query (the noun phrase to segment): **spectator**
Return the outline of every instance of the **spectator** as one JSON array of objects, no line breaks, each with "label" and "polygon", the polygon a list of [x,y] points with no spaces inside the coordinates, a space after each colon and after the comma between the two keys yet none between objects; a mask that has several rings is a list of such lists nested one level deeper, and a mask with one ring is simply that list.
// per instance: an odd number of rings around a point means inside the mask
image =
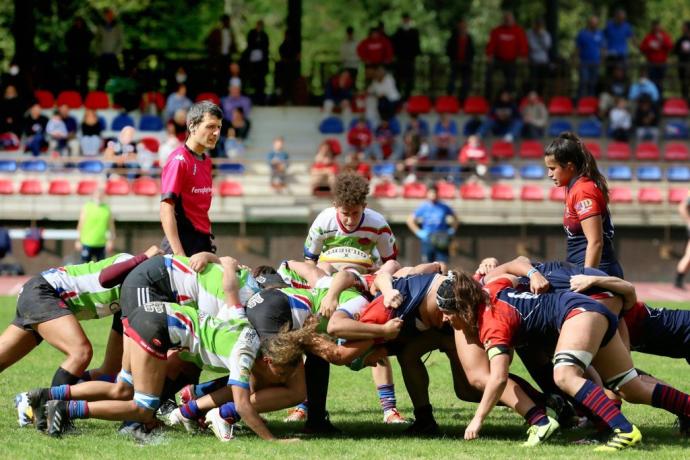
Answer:
[{"label": "spectator", "polygon": [[230,121],[234,110],[239,107],[242,108],[243,112],[246,117],[250,116],[252,105],[251,100],[241,92],[241,81],[238,79],[232,78],[229,84],[228,91],[228,96],[223,97],[221,100],[221,107],[226,115],[228,121]]},{"label": "spectator", "polygon": [[228,65],[229,73],[228,86],[232,86],[231,85],[233,81],[239,83],[241,88],[241,69],[239,63],[233,62]]},{"label": "spectator", "polygon": [[521,111],[523,126],[523,137],[527,139],[535,139],[543,137],[548,120],[548,110],[536,91],[530,91],[527,96],[527,102],[522,106]]},{"label": "spectator", "polygon": [[417,165],[421,159],[428,160],[429,152],[429,148],[428,144],[423,143],[418,133],[412,130],[408,130],[403,136],[402,159],[396,163],[396,171],[400,174],[404,174],[404,182],[416,182]]},{"label": "spectator", "polygon": [[49,150],[57,152],[62,156],[65,156],[68,152],[67,145],[68,135],[67,128],[58,110],[55,110],[48,122],[46,128],[47,139],[49,142]]},{"label": "spectator", "polygon": [[530,80],[530,89],[537,89],[544,94],[548,93],[547,86],[550,69],[550,54],[552,43],[551,35],[545,30],[543,20],[539,18],[534,19],[532,28],[527,33],[527,38],[529,50]]},{"label": "spectator", "polygon": [[647,95],[643,95],[638,102],[634,118],[634,123],[636,131],[636,137],[638,141],[646,141],[657,142],[659,137],[659,121],[660,121],[658,109]]},{"label": "spectator", "polygon": [[91,61],[90,51],[91,43],[94,37],[93,33],[89,29],[82,17],[76,15],[70,28],[66,33],[65,38],[65,43],[67,55],[67,61],[68,79],[71,85],[73,85],[80,91],[83,96],[88,92],[88,73]]},{"label": "spectator", "polygon": [[375,130],[374,135],[376,141],[372,144],[374,157],[379,161],[384,160],[396,161],[402,157],[402,148],[397,141],[395,134],[387,120],[382,120]]},{"label": "spectator", "polygon": [[587,26],[578,33],[576,40],[579,74],[578,98],[589,96],[595,96],[599,77],[599,69],[601,62],[602,50],[605,44],[603,32],[598,28],[599,20],[596,16],[591,16],[587,22]]},{"label": "spectator", "polygon": [[206,43],[209,61],[209,68],[212,73],[214,82],[213,88],[222,88],[228,77],[227,71],[232,59],[232,55],[237,51],[237,44],[231,24],[231,17],[226,14],[222,14],[219,25],[211,31],[206,39]]},{"label": "spectator", "polygon": [[391,74],[387,72],[384,66],[380,65],[374,69],[373,78],[367,92],[368,93],[367,102],[367,109],[366,111],[368,119],[372,120],[376,119],[377,111],[379,119],[388,120],[393,117],[400,103],[400,94],[397,89],[395,80]]},{"label": "spectator", "polygon": [[[106,146],[104,152],[104,159],[110,163],[108,167],[117,169],[119,173],[127,169],[136,169],[140,166],[137,163],[137,146],[134,140],[136,135],[136,131],[134,127],[128,126],[122,129],[116,139],[111,139],[106,142]],[[134,176],[137,174],[131,174],[128,176]]]},{"label": "spectator", "polygon": [[186,120],[187,114],[187,109],[178,109],[168,123],[170,125],[173,127],[175,134],[177,138],[180,142],[184,142],[186,138],[187,132]]},{"label": "spectator", "polygon": [[116,19],[115,12],[110,8],[106,8],[103,15],[104,21],[98,28],[96,38],[99,62],[99,67],[98,88],[103,89],[109,78],[120,73],[119,57],[123,48],[123,31],[119,23]]},{"label": "spectator", "polygon": [[357,78],[360,61],[357,51],[357,46],[358,44],[354,37],[354,29],[352,26],[348,26],[346,30],[346,36],[340,48],[340,55],[342,67],[345,71],[349,72],[354,86],[356,86],[356,82]]},{"label": "spectator", "polygon": [[356,150],[365,152],[369,152],[370,148],[372,144],[373,136],[371,129],[369,127],[365,118],[361,117],[354,124],[350,129],[347,136],[348,144]]},{"label": "spectator", "polygon": [[324,93],[324,103],[323,108],[324,116],[330,116],[336,106],[342,111],[350,110],[353,94],[353,89],[354,83],[351,74],[348,70],[343,70],[330,78],[326,85]]},{"label": "spectator", "polygon": [[489,156],[478,135],[469,135],[466,142],[460,150],[458,157],[458,161],[462,165],[464,170],[476,173],[480,175],[484,175],[486,171],[486,166],[489,162]]},{"label": "spectator", "polygon": [[235,129],[231,127],[227,130],[227,134],[223,145],[225,157],[232,159],[239,159],[244,157],[245,149],[243,140],[237,137]]},{"label": "spectator", "polygon": [[276,137],[273,142],[273,147],[267,156],[267,161],[270,168],[270,183],[272,188],[276,191],[281,192],[285,189],[287,172],[289,157],[288,153],[284,149],[284,141],[283,137]]},{"label": "spectator", "polygon": [[395,62],[395,77],[404,99],[408,99],[414,88],[415,64],[417,56],[421,53],[419,32],[417,28],[413,26],[409,13],[402,13],[402,23],[392,37],[392,43],[394,48]]},{"label": "spectator", "polygon": [[617,9],[614,14],[614,18],[608,21],[603,32],[606,48],[607,74],[610,75],[615,66],[622,65],[625,70],[627,66],[628,50],[628,41],[634,39],[632,26],[626,19],[626,12],[622,9]]},{"label": "spectator", "polygon": [[372,176],[371,171],[371,165],[367,162],[365,153],[360,150],[349,153],[346,157],[345,164],[343,168],[343,172],[351,172],[360,175],[368,181],[370,181]]},{"label": "spectator", "polygon": [[264,24],[262,20],[256,22],[255,28],[248,33],[247,40],[247,47],[244,52],[243,56],[247,71],[249,82],[253,91],[252,95],[256,104],[263,104],[265,101],[265,94],[266,76],[269,70],[269,38],[264,29]]},{"label": "spectator", "polygon": [[357,47],[357,53],[362,62],[368,67],[377,66],[391,63],[393,59],[393,48],[389,39],[377,28],[371,28],[368,37],[361,41]]},{"label": "spectator", "polygon": [[104,200],[103,190],[99,187],[94,192],[91,200],[84,204],[81,210],[77,227],[78,237],[75,243],[75,248],[80,254],[81,263],[104,260],[107,254],[113,251],[116,235],[114,217],[109,206]]},{"label": "spectator", "polygon": [[522,128],[522,122],[518,108],[513,98],[512,94],[509,90],[505,89],[500,92],[499,96],[491,107],[489,115],[480,128],[479,133],[482,138],[485,138],[487,134],[502,136],[505,141],[510,142],[519,138]]},{"label": "spectator", "polygon": [[608,118],[608,113],[613,107],[617,98],[627,98],[630,86],[627,75],[624,68],[621,66],[617,66],[613,71],[613,73],[607,87],[600,93],[599,98],[598,107],[600,120]]},{"label": "spectator", "polygon": [[475,50],[473,38],[467,31],[467,22],[464,20],[459,20],[455,28],[446,43],[446,51],[450,64],[450,75],[448,85],[448,94],[452,95],[457,93],[455,91],[456,80],[460,77],[461,86],[458,95],[459,99],[463,102],[471,91],[472,85],[472,73]]},{"label": "spectator", "polygon": [[171,122],[166,125],[166,135],[164,141],[160,145],[158,153],[159,164],[162,168],[166,163],[171,153],[181,146],[182,144],[175,131],[175,127]]},{"label": "spectator", "polygon": [[187,96],[187,86],[183,83],[179,83],[177,86],[176,91],[170,94],[167,99],[164,111],[164,120],[171,120],[177,111],[181,109],[186,111],[191,107],[192,101]]},{"label": "spectator", "polygon": [[673,43],[669,34],[661,28],[659,20],[652,21],[652,30],[645,36],[640,45],[640,49],[647,59],[647,70],[650,80],[656,84],[660,94],[663,94],[663,82],[666,72],[668,55],[673,50]]},{"label": "spectator", "polygon": [[628,100],[635,101],[645,94],[649,96],[654,104],[658,104],[660,100],[660,94],[657,87],[647,76],[646,72],[643,68],[640,72],[638,81],[637,81],[631,85],[628,96]]},{"label": "spectator", "polygon": [[406,222],[408,227],[421,241],[421,258],[423,263],[438,262],[448,262],[450,242],[458,227],[458,220],[453,210],[447,205],[439,200],[436,188],[432,185],[427,190],[427,201],[418,207],[408,218]]},{"label": "spectator", "polygon": [[420,118],[418,114],[410,114],[408,123],[405,130],[406,133],[412,133],[418,135],[422,142],[428,138],[429,134],[429,126],[426,120]]},{"label": "spectator", "polygon": [[447,160],[450,156],[451,152],[455,152],[458,133],[456,122],[446,113],[442,113],[439,120],[435,124],[433,136],[434,140],[434,144],[431,152],[430,159],[439,160]]},{"label": "spectator", "polygon": [[485,93],[487,98],[493,98],[492,87],[494,74],[496,70],[500,70],[504,78],[504,86],[513,91],[515,87],[517,75],[517,60],[527,58],[528,54],[528,45],[526,35],[524,31],[515,21],[513,13],[507,11],[503,13],[503,20],[502,24],[492,29],[486,49],[487,61],[486,84]]},{"label": "spectator", "polygon": [[27,75],[19,65],[16,58],[11,61],[7,72],[2,74],[0,80],[5,87],[12,85],[16,89],[19,99],[24,102],[29,101],[33,96],[29,83],[29,75]]},{"label": "spectator", "polygon": [[0,123],[0,133],[11,132],[20,137],[22,133],[22,120],[25,110],[25,106],[17,91],[17,88],[13,84],[8,84],[5,88],[3,98],[0,102],[0,112],[1,116]]},{"label": "spectator", "polygon": [[76,119],[72,116],[70,107],[66,104],[61,104],[58,108],[59,115],[64,123],[67,131],[67,145],[70,155],[78,155],[78,147],[77,134],[78,124]]},{"label": "spectator", "polygon": [[85,109],[84,116],[81,125],[81,134],[79,137],[79,142],[82,156],[93,157],[99,155],[102,145],[102,140],[101,136],[103,129],[103,127],[96,113],[93,109]]},{"label": "spectator", "polygon": [[290,103],[295,103],[295,94],[297,82],[300,76],[300,70],[301,46],[298,40],[292,35],[292,31],[289,28],[285,33],[284,39],[279,48],[280,61],[276,64],[275,73],[275,87],[277,96],[281,102]]},{"label": "spectator", "polygon": [[683,22],[682,30],[682,34],[675,43],[673,52],[677,55],[678,63],[678,77],[680,81],[682,97],[688,101],[690,100],[690,21]]},{"label": "spectator", "polygon": [[628,108],[627,100],[623,98],[618,98],[614,107],[609,114],[609,129],[611,137],[616,141],[627,142],[630,136],[630,131],[632,127],[632,118]]},{"label": "spectator", "polygon": [[234,129],[237,139],[244,141],[248,138],[251,127],[251,123],[245,116],[244,110],[241,106],[237,106],[232,113],[232,117],[230,123],[231,127]]},{"label": "spectator", "polygon": [[47,146],[46,131],[48,120],[41,112],[41,107],[36,101],[30,108],[28,113],[23,121],[23,128],[22,132],[24,136],[24,143],[26,150],[30,150],[33,156],[37,157],[41,155],[41,150]]},{"label": "spectator", "polygon": [[327,141],[323,141],[320,145],[310,171],[312,192],[324,192],[329,193],[334,189],[335,179],[339,171],[339,168],[332,151],[330,145]]}]

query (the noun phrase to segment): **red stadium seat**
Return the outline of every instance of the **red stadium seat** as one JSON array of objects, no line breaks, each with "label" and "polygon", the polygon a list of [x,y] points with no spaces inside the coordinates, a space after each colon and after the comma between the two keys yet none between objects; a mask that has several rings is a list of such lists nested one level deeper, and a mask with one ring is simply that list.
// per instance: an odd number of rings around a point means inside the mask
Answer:
[{"label": "red stadium seat", "polygon": [[527,159],[541,159],[544,155],[544,149],[542,145],[539,141],[525,140],[520,144],[519,154],[520,158]]},{"label": "red stadium seat", "polygon": [[159,186],[157,181],[151,178],[145,177],[140,177],[133,182],[132,187],[133,191],[135,195],[146,196],[157,196],[160,192]]},{"label": "red stadium seat", "polygon": [[152,153],[158,153],[160,146],[160,142],[157,138],[153,137],[143,137],[140,141],[146,149],[147,150]]},{"label": "red stadium seat", "polygon": [[8,179],[0,179],[0,195],[10,195],[14,193],[14,184],[12,180]]},{"label": "red stadium seat", "polygon": [[450,182],[444,181],[440,181],[436,183],[437,194],[440,199],[449,200],[455,199],[456,195],[456,188],[454,184]]},{"label": "red stadium seat", "polygon": [[526,201],[544,201],[544,193],[542,187],[537,185],[524,185],[521,190],[521,194],[520,196],[521,200]]},{"label": "red stadium seat", "polygon": [[571,115],[573,111],[573,103],[569,97],[561,96],[555,96],[549,101],[548,110],[551,115],[555,115],[566,116]]},{"label": "red stadium seat", "polygon": [[513,143],[504,141],[497,140],[493,142],[491,149],[491,156],[496,159],[510,159],[514,158],[515,152]]},{"label": "red stadium seat", "polygon": [[143,94],[141,99],[140,106],[140,110],[144,113],[149,113],[148,107],[152,104],[158,111],[162,111],[165,106],[166,101],[164,96],[161,92],[151,91]]},{"label": "red stadium seat", "polygon": [[77,186],[77,195],[87,196],[93,194],[98,187],[98,180],[80,180]]},{"label": "red stadium seat", "polygon": [[491,200],[510,201],[515,199],[515,195],[512,186],[505,184],[494,184],[491,189]]},{"label": "red stadium seat", "polygon": [[63,91],[58,95],[57,102],[58,106],[65,104],[72,109],[77,109],[82,107],[82,98],[78,91],[66,90],[68,91]]},{"label": "red stadium seat", "polygon": [[668,190],[668,202],[673,204],[677,204],[684,201],[688,198],[688,189],[686,188],[673,187]]},{"label": "red stadium seat", "polygon": [[660,204],[664,201],[662,192],[660,189],[653,187],[644,187],[639,189],[638,194],[638,200],[640,203],[651,204]]},{"label": "red stadium seat", "polygon": [[434,108],[437,113],[446,113],[455,114],[459,112],[460,108],[460,104],[458,100],[455,96],[440,96],[436,98]]},{"label": "red stadium seat", "polygon": [[583,143],[585,146],[595,158],[596,159],[601,159],[602,157],[602,150],[600,144],[597,142],[591,141]]},{"label": "red stadium seat", "polygon": [[593,96],[586,96],[588,97],[583,97],[578,100],[576,112],[577,112],[577,115],[584,116],[588,116],[595,115],[598,110],[598,99]]},{"label": "red stadium seat", "polygon": [[398,187],[393,183],[387,181],[376,184],[373,190],[373,196],[377,198],[393,198],[397,197],[398,193]]},{"label": "red stadium seat", "polygon": [[460,194],[462,199],[467,200],[484,200],[486,196],[484,188],[481,184],[477,183],[465,183],[460,188]]},{"label": "red stadium seat", "polygon": [[220,196],[225,197],[239,197],[244,195],[242,186],[239,182],[230,180],[224,180],[220,185]]},{"label": "red stadium seat", "polygon": [[422,95],[414,95],[409,97],[407,101],[407,112],[411,114],[426,114],[430,112],[432,107],[431,101],[428,96]]},{"label": "red stadium seat", "polygon": [[688,105],[684,99],[680,98],[668,98],[663,105],[662,113],[664,116],[675,117],[684,117],[688,116],[689,112]]},{"label": "red stadium seat", "polygon": [[211,92],[204,92],[199,94],[198,94],[196,98],[196,102],[206,101],[204,100],[210,101],[217,105],[220,105],[220,100],[219,96],[215,93]]},{"label": "red stadium seat", "polygon": [[669,161],[683,161],[685,162],[690,161],[690,151],[685,143],[677,142],[670,142],[665,144],[664,151],[664,160]]},{"label": "red stadium seat", "polygon": [[631,152],[630,147],[627,143],[619,142],[610,142],[607,147],[607,158],[610,160],[614,160],[625,161],[630,160],[631,156]]},{"label": "red stadium seat", "polygon": [[636,151],[635,156],[637,160],[650,161],[656,161],[660,160],[660,154],[658,146],[654,143],[648,142],[643,142],[638,145]]},{"label": "red stadium seat", "polygon": [[617,186],[619,187],[614,187],[610,189],[610,201],[613,203],[632,203],[633,199],[633,194],[630,188],[622,186]]},{"label": "red stadium seat", "polygon": [[55,99],[51,91],[44,90],[35,90],[34,95],[37,101],[42,109],[50,109],[54,107],[55,103]]},{"label": "red stadium seat", "polygon": [[416,182],[414,183],[408,183],[403,186],[403,197],[411,199],[422,199],[426,197],[427,190],[427,186],[423,183]]},{"label": "red stadium seat", "polygon": [[41,181],[37,179],[26,179],[21,182],[19,192],[23,195],[41,195],[43,192],[43,187]]},{"label": "red stadium seat", "polygon": [[49,184],[48,194],[53,195],[69,195],[72,193],[71,189],[71,185],[69,181],[65,179],[53,179]]},{"label": "red stadium seat", "polygon": [[466,114],[475,115],[482,115],[486,114],[489,110],[489,105],[487,101],[484,97],[480,96],[468,96],[465,101],[463,109]]},{"label": "red stadium seat", "polygon": [[106,109],[110,108],[110,103],[109,98],[107,93],[103,91],[90,91],[87,95],[84,105],[87,108],[95,110]]},{"label": "red stadium seat", "polygon": [[105,195],[112,195],[119,196],[128,195],[130,192],[130,185],[128,181],[123,179],[116,179],[112,180],[108,180],[106,184],[105,191]]},{"label": "red stadium seat", "polygon": [[566,187],[562,186],[564,187],[553,187],[550,189],[549,196],[549,200],[551,201],[564,203],[565,202],[566,192]]}]

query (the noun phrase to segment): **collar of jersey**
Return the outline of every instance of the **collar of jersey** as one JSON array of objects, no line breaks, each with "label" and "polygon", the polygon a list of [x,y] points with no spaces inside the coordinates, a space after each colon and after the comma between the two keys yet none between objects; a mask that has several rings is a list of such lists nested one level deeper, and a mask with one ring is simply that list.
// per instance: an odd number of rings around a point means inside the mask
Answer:
[{"label": "collar of jersey", "polygon": [[207,153],[203,152],[200,154],[199,154],[195,152],[191,149],[189,147],[185,142],[183,145],[186,151],[190,153],[193,157],[197,159],[203,160],[206,158],[206,154]]},{"label": "collar of jersey", "polygon": [[578,180],[584,177],[585,176],[579,175],[571,179],[571,180],[567,186],[567,189],[570,190]]}]

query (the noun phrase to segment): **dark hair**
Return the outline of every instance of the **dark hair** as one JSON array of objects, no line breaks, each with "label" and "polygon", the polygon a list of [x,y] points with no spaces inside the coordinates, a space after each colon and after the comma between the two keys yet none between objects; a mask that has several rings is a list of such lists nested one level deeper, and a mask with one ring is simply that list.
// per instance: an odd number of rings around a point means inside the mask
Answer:
[{"label": "dark hair", "polygon": [[462,270],[450,272],[455,276],[455,281],[453,286],[456,302],[457,314],[460,318],[467,326],[469,331],[473,334],[477,334],[478,330],[478,315],[479,309],[491,303],[488,295],[477,281],[473,279],[472,275]]},{"label": "dark hair", "polygon": [[268,265],[259,265],[252,270],[252,274],[255,278],[262,275],[270,275],[277,274],[277,270],[273,267]]},{"label": "dark hair", "polygon": [[609,196],[607,181],[603,174],[599,171],[596,160],[592,154],[585,146],[581,139],[575,134],[571,132],[563,132],[545,148],[545,157],[552,156],[559,165],[564,166],[568,163],[572,163],[578,175],[584,176],[592,180],[601,191],[608,204]]},{"label": "dark hair", "polygon": [[221,120],[223,119],[223,112],[217,105],[212,102],[204,100],[196,103],[192,105],[187,113],[186,123],[189,131],[191,131],[201,123],[206,113],[210,114],[212,116]]},{"label": "dark hair", "polygon": [[334,201],[336,206],[350,206],[365,205],[367,196],[369,192],[369,184],[363,177],[357,174],[348,172],[340,174],[336,178],[334,190]]}]

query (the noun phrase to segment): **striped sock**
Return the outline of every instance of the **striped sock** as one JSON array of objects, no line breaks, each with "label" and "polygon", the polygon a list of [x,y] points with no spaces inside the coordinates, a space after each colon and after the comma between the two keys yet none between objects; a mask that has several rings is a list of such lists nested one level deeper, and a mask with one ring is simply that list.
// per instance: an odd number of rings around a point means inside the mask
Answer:
[{"label": "striped sock", "polygon": [[308,401],[304,400],[306,401],[304,401],[296,406],[296,409],[301,409],[306,413],[308,410]]},{"label": "striped sock", "polygon": [[386,384],[377,386],[377,390],[380,401],[381,406],[384,412],[388,410],[395,409],[397,404],[395,393],[394,384]]},{"label": "striped sock", "polygon": [[229,402],[222,405],[219,410],[220,416],[228,422],[228,423],[233,424],[239,421],[241,417],[237,411],[234,402]]},{"label": "striped sock", "polygon": [[676,389],[666,385],[658,383],[654,388],[652,396],[652,406],[664,409],[678,416],[690,416],[690,396]]},{"label": "striped sock", "polygon": [[56,386],[49,388],[49,399],[54,400],[70,400],[70,385],[64,384],[65,385]]},{"label": "striped sock", "polygon": [[613,429],[619,429],[624,432],[630,432],[632,429],[632,425],[625,417],[613,401],[607,397],[602,388],[587,379],[581,388],[574,397],[579,402],[604,421]]},{"label": "striped sock", "polygon": [[207,382],[204,382],[194,385],[194,394],[197,399],[205,395],[213,392],[227,385],[228,376],[224,376]]},{"label": "striped sock", "polygon": [[200,415],[200,411],[198,408],[196,400],[193,400],[185,404],[180,407],[181,412],[184,417],[191,420],[196,420]]},{"label": "striped sock", "polygon": [[524,417],[529,425],[535,425],[540,426],[547,425],[549,422],[544,407],[534,406],[526,413]]},{"label": "striped sock", "polygon": [[87,401],[81,400],[76,401],[68,401],[68,412],[69,418],[74,419],[81,419],[89,417],[89,410]]}]

